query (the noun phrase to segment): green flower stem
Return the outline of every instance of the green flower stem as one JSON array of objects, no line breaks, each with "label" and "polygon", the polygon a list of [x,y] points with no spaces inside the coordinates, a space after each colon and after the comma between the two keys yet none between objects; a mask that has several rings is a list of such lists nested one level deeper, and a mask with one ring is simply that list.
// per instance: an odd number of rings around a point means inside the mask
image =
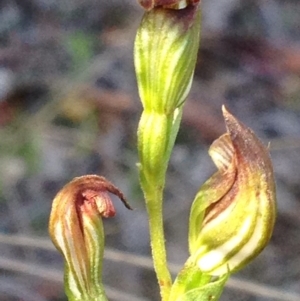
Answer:
[{"label": "green flower stem", "polygon": [[182,114],[182,107],[190,88],[193,76],[199,44],[200,30],[200,13],[196,6],[192,5],[180,10],[166,9],[162,7],[155,8],[145,14],[136,36],[134,53],[135,61],[135,66],[140,97],[144,108],[139,124],[138,133],[139,169],[140,182],[145,197],[148,214],[151,245],[154,266],[160,288],[162,301],[168,301],[172,283],[170,273],[168,269],[164,234],[162,209],[163,205],[163,192],[167,167],[178,131]]},{"label": "green flower stem", "polygon": [[168,301],[172,283],[171,276],[167,264],[167,260],[164,235],[163,218],[162,210],[163,186],[157,185],[152,185],[150,190],[144,191],[145,195],[146,203],[149,219],[149,228],[152,254],[154,267],[158,281],[162,301]]},{"label": "green flower stem", "polygon": [[141,186],[144,193],[148,213],[151,247],[154,266],[160,288],[162,301],[167,301],[169,296],[170,290],[172,283],[171,277],[167,265],[167,260],[165,244],[163,221],[163,191],[165,183],[166,172],[170,156],[179,127],[182,114],[182,108],[177,108],[172,115],[160,114],[144,111],[140,121],[138,133],[138,145],[140,161],[139,166],[139,173]]}]

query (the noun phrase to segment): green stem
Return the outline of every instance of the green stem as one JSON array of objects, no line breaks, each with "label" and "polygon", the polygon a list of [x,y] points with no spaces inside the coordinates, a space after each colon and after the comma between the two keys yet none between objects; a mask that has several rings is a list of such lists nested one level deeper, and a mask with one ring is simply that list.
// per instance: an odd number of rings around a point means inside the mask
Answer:
[{"label": "green stem", "polygon": [[170,156],[179,127],[182,113],[182,108],[177,108],[172,115],[166,115],[152,114],[148,112],[143,113],[140,121],[138,133],[138,145],[140,160],[140,183],[145,197],[148,214],[150,238],[154,268],[157,276],[162,301],[167,301],[169,298],[172,282],[171,276],[167,264],[167,259],[165,243],[163,220],[163,192],[165,181],[166,172]]},{"label": "green stem", "polygon": [[164,232],[163,220],[162,207],[163,202],[162,201],[163,190],[162,186],[157,186],[155,185],[151,191],[145,191],[145,196],[149,219],[149,226],[151,246],[154,267],[160,289],[161,299],[163,301],[167,301],[169,298],[172,282],[171,276],[167,264],[167,260],[165,243]]}]

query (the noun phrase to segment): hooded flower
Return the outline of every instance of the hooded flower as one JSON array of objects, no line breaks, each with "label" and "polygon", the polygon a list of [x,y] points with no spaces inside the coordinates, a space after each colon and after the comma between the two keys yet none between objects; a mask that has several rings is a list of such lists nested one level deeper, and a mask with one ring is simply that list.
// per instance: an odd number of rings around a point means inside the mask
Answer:
[{"label": "hooded flower", "polygon": [[227,129],[227,133],[214,141],[210,148],[209,153],[218,169],[216,173],[207,181],[202,186],[195,199],[191,209],[189,235],[189,246],[191,255],[195,262],[202,271],[214,275],[220,275],[239,270],[262,251],[267,244],[272,234],[275,221],[276,211],[275,182],[274,184],[273,169],[268,150],[255,135],[252,130],[248,128],[239,121],[223,107],[223,113]]},{"label": "hooded flower", "polygon": [[131,209],[124,197],[121,191],[103,177],[95,175],[88,175],[76,178],[62,188],[53,201],[49,224],[49,234],[55,246],[65,258],[65,287],[67,295],[70,300],[79,300],[83,301],[100,300],[106,300],[102,283],[101,278],[104,243],[104,232],[101,217],[111,217],[115,215],[115,210],[108,192],[117,195],[123,202],[128,209]]}]

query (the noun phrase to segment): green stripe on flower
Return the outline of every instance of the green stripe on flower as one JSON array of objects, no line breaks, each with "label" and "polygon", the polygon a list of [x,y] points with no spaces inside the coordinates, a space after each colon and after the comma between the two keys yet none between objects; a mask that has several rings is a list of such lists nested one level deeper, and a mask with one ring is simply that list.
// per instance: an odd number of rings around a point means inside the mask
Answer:
[{"label": "green stripe on flower", "polygon": [[136,36],[134,52],[135,66],[140,97],[145,110],[152,112],[171,114],[178,107],[182,105],[190,89],[194,71],[199,44],[200,28],[200,13],[196,6],[190,6],[181,10],[176,10],[156,8],[145,14]]},{"label": "green stripe on flower", "polygon": [[200,189],[192,206],[190,218],[189,241],[190,253],[201,270],[212,275],[218,275],[225,274],[229,271],[234,272],[240,269],[261,252],[268,242],[272,234],[276,215],[276,205],[275,186],[272,165],[268,150],[259,140],[252,131],[240,122],[223,107],[223,112],[228,133],[222,136],[213,143],[209,152],[218,170]]}]

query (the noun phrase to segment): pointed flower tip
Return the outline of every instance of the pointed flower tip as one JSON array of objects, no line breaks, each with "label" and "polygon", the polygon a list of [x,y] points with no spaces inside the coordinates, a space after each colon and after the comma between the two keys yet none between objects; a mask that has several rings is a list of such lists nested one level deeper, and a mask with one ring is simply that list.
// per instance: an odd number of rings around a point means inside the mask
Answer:
[{"label": "pointed flower tip", "polygon": [[230,113],[225,106],[226,105],[222,105],[222,111],[225,123],[228,129],[229,126],[234,124],[236,126],[244,126],[246,129],[246,126],[245,126]]},{"label": "pointed flower tip", "polygon": [[254,133],[231,114],[230,114],[223,105],[222,109],[228,132],[213,142],[209,152],[218,170],[200,189],[191,208],[189,240],[191,254],[195,259],[200,269],[213,275],[226,274],[228,269],[232,272],[239,270],[260,253],[267,244],[272,234],[276,215],[276,206],[275,185],[272,165],[268,150],[255,135]]},{"label": "pointed flower tip", "polygon": [[222,108],[223,115],[227,113],[228,112],[224,104],[223,103]]}]

